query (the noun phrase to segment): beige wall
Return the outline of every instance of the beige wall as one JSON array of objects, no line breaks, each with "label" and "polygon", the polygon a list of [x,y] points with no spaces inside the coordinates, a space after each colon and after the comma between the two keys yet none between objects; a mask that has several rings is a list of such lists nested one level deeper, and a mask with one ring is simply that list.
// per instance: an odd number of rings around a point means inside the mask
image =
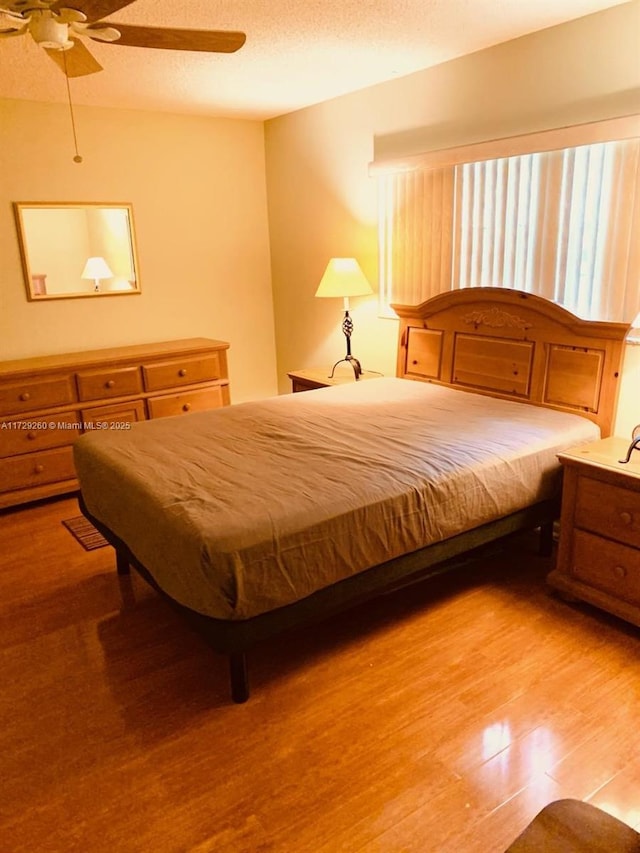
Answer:
[{"label": "beige wall", "polygon": [[[473,54],[445,64],[270,121],[266,126],[266,162],[279,382],[281,391],[288,388],[286,373],[289,369],[328,365],[343,354],[343,338],[340,331],[341,305],[312,298],[330,256],[357,256],[375,289],[377,282],[376,190],[374,179],[368,177],[368,163],[376,157],[404,154],[640,112],[640,2],[630,3]],[[367,368],[394,374],[397,321],[378,319],[375,297],[352,300],[354,324],[353,351]],[[628,351],[618,426],[623,433],[640,420],[640,409],[635,402],[640,364],[640,346]]]},{"label": "beige wall", "polygon": [[[73,163],[74,148],[67,106],[6,100],[0,102],[0,360],[90,348],[200,336],[229,340],[232,401],[276,394],[275,346],[270,274],[264,155],[263,123],[77,107],[76,121],[82,164]],[[26,298],[11,201],[112,201],[133,203],[142,295],[29,303]]]},{"label": "beige wall", "polygon": [[[229,339],[233,400],[262,397],[276,392],[276,352],[279,389],[289,391],[286,370],[331,364],[344,353],[340,301],[312,298],[329,257],[355,254],[375,288],[377,284],[376,185],[367,173],[370,160],[640,111],[640,1],[636,1],[268,122],[264,133],[261,123],[80,107],[75,109],[83,164],[73,164],[73,143],[67,106],[0,100],[0,359],[198,335]],[[126,201],[133,202],[142,288],[141,296],[27,303],[10,201]],[[378,319],[376,298],[352,300],[355,327],[353,349],[366,368],[394,373],[397,322]],[[619,429],[625,432],[640,419],[635,401],[640,365],[640,346],[627,352]]]}]

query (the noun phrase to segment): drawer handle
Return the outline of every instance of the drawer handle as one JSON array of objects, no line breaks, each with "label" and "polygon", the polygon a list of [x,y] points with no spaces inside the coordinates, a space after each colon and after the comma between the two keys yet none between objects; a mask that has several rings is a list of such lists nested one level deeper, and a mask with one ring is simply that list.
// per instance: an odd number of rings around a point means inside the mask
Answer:
[{"label": "drawer handle", "polygon": [[38,464],[34,466],[34,472],[35,474],[39,474],[43,473],[44,469],[44,465],[40,464]]},{"label": "drawer handle", "polygon": [[109,389],[112,389],[114,386],[115,388],[115,382],[112,378],[105,383],[105,387]]},{"label": "drawer handle", "polygon": [[184,377],[187,375],[187,371],[185,368],[181,368],[178,372],[178,374],[180,377]]},{"label": "drawer handle", "polygon": [[622,579],[626,578],[627,574],[626,568],[620,565],[616,565],[614,569],[614,574],[618,579]]},{"label": "drawer handle", "polygon": [[30,400],[31,396],[29,392],[24,392],[22,393],[21,393],[19,398],[20,400],[25,402],[29,400]]},{"label": "drawer handle", "polygon": [[632,515],[629,511],[624,511],[620,513],[620,515],[621,521],[627,526],[631,524],[632,520]]},{"label": "drawer handle", "polygon": [[182,409],[184,412],[188,412],[190,410],[191,406],[189,403],[185,403],[184,405],[183,403]]}]

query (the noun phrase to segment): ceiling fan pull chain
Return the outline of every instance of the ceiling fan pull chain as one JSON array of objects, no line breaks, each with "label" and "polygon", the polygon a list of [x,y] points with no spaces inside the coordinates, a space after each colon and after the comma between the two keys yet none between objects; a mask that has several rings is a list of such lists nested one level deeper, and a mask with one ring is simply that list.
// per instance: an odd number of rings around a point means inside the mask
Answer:
[{"label": "ceiling fan pull chain", "polygon": [[73,158],[73,162],[78,163],[82,163],[83,159],[78,150],[77,137],[74,114],[71,96],[69,78],[68,73],[67,75],[66,51],[62,51],[63,58],[65,69],[65,76],[67,91],[71,122],[75,151],[75,155]]}]

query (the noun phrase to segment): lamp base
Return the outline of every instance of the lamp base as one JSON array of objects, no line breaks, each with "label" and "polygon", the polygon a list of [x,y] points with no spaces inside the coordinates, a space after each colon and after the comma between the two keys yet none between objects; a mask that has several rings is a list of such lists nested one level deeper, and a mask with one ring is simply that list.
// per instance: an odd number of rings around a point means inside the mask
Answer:
[{"label": "lamp base", "polygon": [[355,376],[355,381],[360,380],[359,379],[362,374],[362,369],[359,360],[350,354],[348,354],[345,358],[341,359],[334,364],[330,375],[328,378],[332,379],[334,376],[335,370],[338,365],[344,362],[350,364],[353,369]]}]

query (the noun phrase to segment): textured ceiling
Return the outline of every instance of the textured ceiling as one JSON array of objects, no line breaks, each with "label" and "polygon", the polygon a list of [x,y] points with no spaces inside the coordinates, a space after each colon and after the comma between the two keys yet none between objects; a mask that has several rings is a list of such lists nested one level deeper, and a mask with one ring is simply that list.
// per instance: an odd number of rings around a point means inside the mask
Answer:
[{"label": "textured ceiling", "polygon": [[[236,54],[209,54],[136,48],[89,42],[90,50],[105,69],[100,73],[70,80],[73,103],[91,105],[261,119],[273,117],[396,77],[401,76],[516,37],[629,1],[625,0],[138,0],[110,18],[128,24],[245,31],[247,42]],[[29,35],[0,40],[0,97],[57,102],[67,101],[65,77]]]}]

